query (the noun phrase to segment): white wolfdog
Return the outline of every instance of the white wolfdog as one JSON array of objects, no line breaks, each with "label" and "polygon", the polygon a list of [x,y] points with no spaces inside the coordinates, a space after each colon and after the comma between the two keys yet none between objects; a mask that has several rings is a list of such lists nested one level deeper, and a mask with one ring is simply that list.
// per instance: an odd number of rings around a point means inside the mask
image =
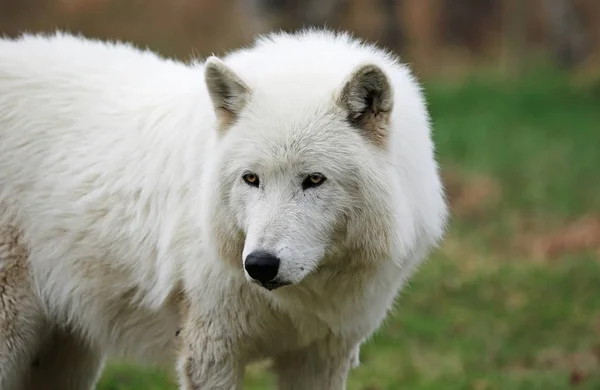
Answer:
[{"label": "white wolfdog", "polygon": [[[281,390],[343,390],[350,367],[356,362],[360,344],[380,326],[403,283],[443,235],[447,211],[434,154],[427,109],[418,85],[408,69],[389,53],[345,35],[324,31],[303,31],[293,35],[273,34],[260,38],[254,46],[202,64],[182,64],[122,43],[103,43],[59,33],[50,36],[30,35],[0,41],[0,225],[19,229],[6,231],[0,278],[8,288],[0,288],[0,389],[39,388],[29,384],[33,377],[47,389],[92,389],[107,356],[177,364],[182,389],[240,389],[246,363],[271,357]],[[19,261],[10,262],[9,249],[20,254]]]}]

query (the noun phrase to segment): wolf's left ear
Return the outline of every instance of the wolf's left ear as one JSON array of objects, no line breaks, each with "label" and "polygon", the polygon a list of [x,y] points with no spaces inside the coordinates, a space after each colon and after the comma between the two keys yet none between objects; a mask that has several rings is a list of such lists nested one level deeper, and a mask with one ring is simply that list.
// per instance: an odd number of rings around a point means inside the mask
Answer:
[{"label": "wolf's left ear", "polygon": [[339,100],[340,105],[346,110],[348,121],[362,132],[366,138],[378,146],[386,146],[388,135],[388,126],[393,105],[392,89],[387,76],[377,65],[369,64],[359,67],[352,73],[343,86]]},{"label": "wolf's left ear", "polygon": [[205,82],[217,116],[223,129],[236,121],[240,113],[247,103],[251,95],[251,91],[244,81],[239,78],[236,73],[215,56],[211,56],[205,63]]}]

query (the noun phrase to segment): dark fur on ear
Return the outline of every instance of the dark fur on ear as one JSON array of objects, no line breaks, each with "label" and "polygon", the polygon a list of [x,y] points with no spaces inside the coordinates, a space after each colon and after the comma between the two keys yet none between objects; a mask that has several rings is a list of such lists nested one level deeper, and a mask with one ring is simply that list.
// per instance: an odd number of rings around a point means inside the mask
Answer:
[{"label": "dark fur on ear", "polygon": [[341,92],[340,99],[341,106],[346,110],[348,121],[359,130],[369,140],[379,146],[383,147],[387,144],[389,120],[393,106],[392,89],[387,76],[377,65],[368,64],[358,67],[347,80]]},{"label": "dark fur on ear", "polygon": [[249,99],[251,94],[250,88],[238,77],[236,73],[232,70],[219,59],[213,56],[206,61],[205,68],[205,82],[217,116],[220,122],[221,131],[226,128],[236,121]]}]

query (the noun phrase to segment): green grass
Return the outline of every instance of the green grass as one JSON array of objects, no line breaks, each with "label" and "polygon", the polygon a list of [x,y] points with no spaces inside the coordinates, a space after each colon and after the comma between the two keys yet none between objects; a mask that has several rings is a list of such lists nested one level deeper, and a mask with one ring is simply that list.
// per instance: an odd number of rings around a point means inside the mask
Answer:
[{"label": "green grass", "polygon": [[[578,250],[568,247],[554,256],[533,257],[526,245],[556,229],[567,230],[572,222],[583,216],[600,214],[600,97],[570,88],[563,76],[548,72],[539,72],[511,82],[475,79],[456,86],[434,84],[427,87],[442,166],[459,177],[458,184],[462,192],[476,191],[481,176],[494,184],[494,195],[481,202],[472,202],[453,219],[450,233],[444,245],[420,271],[402,294],[395,311],[381,330],[362,350],[362,365],[351,373],[348,390],[468,390],[508,389],[513,390],[558,390],[577,385],[579,389],[600,389],[600,248]],[[169,375],[126,367],[112,366],[104,373],[99,390],[159,390],[177,388]],[[250,367],[247,377],[247,390],[274,389],[272,377],[261,368]]]}]

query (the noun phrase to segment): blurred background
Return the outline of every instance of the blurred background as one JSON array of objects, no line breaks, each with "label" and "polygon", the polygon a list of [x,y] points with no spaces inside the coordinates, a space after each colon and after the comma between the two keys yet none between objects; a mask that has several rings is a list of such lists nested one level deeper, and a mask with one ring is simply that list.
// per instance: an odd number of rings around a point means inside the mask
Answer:
[{"label": "blurred background", "polygon": [[[402,293],[389,320],[361,352],[362,366],[351,373],[348,390],[445,389],[489,390],[494,389],[600,389],[600,1],[594,0],[0,0],[0,34],[13,35],[23,31],[51,31],[57,28],[98,38],[128,40],[168,56],[184,59],[224,53],[251,42],[256,34],[277,29],[294,30],[304,26],[324,26],[348,31],[393,50],[414,69],[425,88],[432,115],[438,154],[453,214],[449,236]],[[136,368],[112,362],[101,381],[100,390],[160,390],[177,388],[171,372]],[[273,379],[261,364],[248,368],[247,389],[274,389]]]}]

